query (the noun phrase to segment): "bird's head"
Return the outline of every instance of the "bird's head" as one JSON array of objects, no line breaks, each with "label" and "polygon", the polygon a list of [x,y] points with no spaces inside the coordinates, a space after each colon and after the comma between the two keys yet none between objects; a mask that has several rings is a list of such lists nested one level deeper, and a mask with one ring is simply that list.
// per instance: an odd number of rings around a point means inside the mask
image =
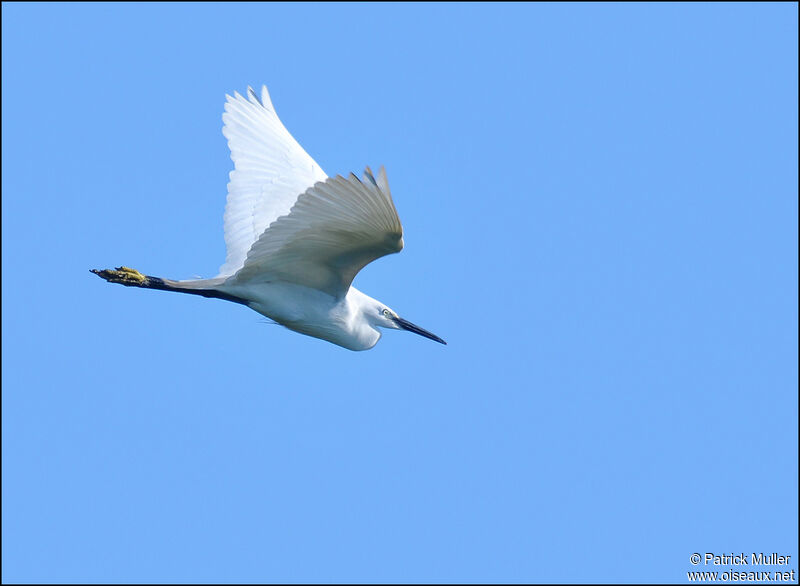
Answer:
[{"label": "bird's head", "polygon": [[430,332],[402,318],[393,310],[387,306],[375,300],[371,300],[376,303],[370,303],[367,307],[367,318],[372,325],[385,328],[406,330],[446,345],[444,340]]}]

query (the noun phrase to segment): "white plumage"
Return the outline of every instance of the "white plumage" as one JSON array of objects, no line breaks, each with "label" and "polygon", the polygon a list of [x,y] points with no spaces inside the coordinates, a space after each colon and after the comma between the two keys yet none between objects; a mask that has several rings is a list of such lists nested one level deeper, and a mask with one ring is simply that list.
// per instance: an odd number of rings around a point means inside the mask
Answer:
[{"label": "white plumage", "polygon": [[260,100],[250,87],[246,98],[237,93],[225,103],[223,135],[227,138],[235,168],[230,175],[224,221],[227,256],[216,278],[179,281],[150,277],[122,266],[116,270],[92,271],[109,281],[125,285],[189,293],[240,302],[290,329],[338,344],[354,351],[372,348],[382,335],[377,327],[409,330],[444,344],[443,340],[399,317],[391,308],[351,287],[354,276],[368,263],[387,254],[398,252],[403,248],[402,227],[393,202],[383,166],[375,177],[368,166],[361,180],[355,176],[328,178],[316,162],[308,155],[280,122],[264,85]]},{"label": "white plumage", "polygon": [[317,182],[325,181],[328,177],[319,166],[303,149],[286,129],[276,114],[266,87],[262,86],[260,102],[252,88],[248,88],[248,100],[236,92],[233,97],[229,96],[225,105],[223,134],[227,139],[235,169],[231,172],[224,218],[225,239],[227,251],[226,263],[220,269],[220,277],[230,276],[242,266],[250,248],[272,222],[287,214],[300,195]]}]

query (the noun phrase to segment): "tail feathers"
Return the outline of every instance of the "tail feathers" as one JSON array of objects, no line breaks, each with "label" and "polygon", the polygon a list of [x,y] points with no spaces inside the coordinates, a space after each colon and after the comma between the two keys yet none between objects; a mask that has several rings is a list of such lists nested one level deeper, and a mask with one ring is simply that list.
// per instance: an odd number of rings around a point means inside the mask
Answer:
[{"label": "tail feathers", "polygon": [[217,298],[247,305],[247,300],[235,296],[212,288],[222,283],[226,279],[211,279],[187,281],[177,281],[145,275],[134,269],[122,266],[115,270],[107,269],[103,270],[91,269],[90,271],[109,282],[128,286],[191,294],[211,298]]}]

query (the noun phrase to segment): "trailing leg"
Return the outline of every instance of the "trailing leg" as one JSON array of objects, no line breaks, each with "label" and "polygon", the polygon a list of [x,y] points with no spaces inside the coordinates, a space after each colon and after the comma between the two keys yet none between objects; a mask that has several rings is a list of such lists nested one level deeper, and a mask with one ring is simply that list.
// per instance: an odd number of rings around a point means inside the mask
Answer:
[{"label": "trailing leg", "polygon": [[197,288],[180,284],[182,282],[145,275],[134,269],[122,266],[114,270],[108,269],[103,270],[91,269],[90,271],[109,282],[129,286],[142,288],[176,292],[197,295],[209,298],[217,298],[242,304],[247,305],[247,300],[235,296],[212,288]]}]

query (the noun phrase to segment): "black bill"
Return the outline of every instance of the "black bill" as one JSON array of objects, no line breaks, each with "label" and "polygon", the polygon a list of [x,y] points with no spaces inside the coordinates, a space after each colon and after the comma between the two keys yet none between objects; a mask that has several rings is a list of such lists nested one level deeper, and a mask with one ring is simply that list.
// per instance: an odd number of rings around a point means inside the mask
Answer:
[{"label": "black bill", "polygon": [[445,345],[447,344],[444,340],[424,329],[402,318],[398,317],[392,319],[403,329],[420,335]]}]

